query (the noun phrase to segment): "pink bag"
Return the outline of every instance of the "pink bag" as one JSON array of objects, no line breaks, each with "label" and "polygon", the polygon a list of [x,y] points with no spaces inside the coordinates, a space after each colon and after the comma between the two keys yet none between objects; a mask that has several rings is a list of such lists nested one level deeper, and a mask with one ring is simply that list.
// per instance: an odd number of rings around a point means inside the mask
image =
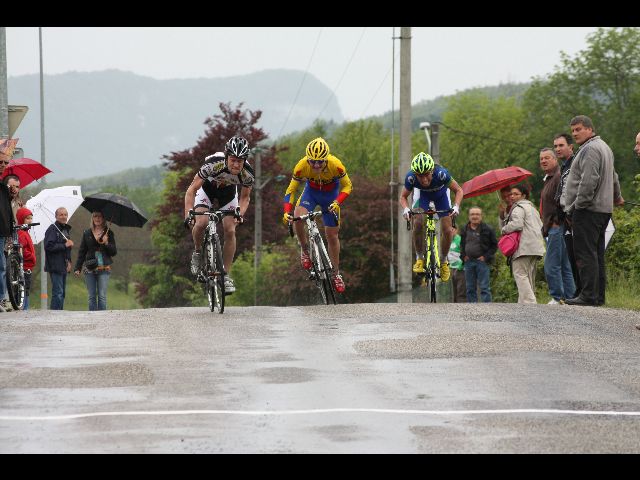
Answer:
[{"label": "pink bag", "polygon": [[501,252],[507,257],[511,257],[518,249],[521,235],[522,231],[515,231],[504,235],[499,239],[498,243],[498,247]]}]

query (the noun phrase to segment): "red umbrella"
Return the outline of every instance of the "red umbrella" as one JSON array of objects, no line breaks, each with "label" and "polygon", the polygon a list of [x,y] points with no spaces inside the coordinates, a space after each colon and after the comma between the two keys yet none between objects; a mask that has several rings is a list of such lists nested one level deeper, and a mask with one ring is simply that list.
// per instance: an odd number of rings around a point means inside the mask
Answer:
[{"label": "red umbrella", "polygon": [[497,191],[507,186],[516,184],[533,174],[527,170],[516,166],[511,166],[504,168],[491,170],[479,175],[464,183],[462,187],[464,194],[464,198],[469,198],[492,192]]},{"label": "red umbrella", "polygon": [[24,188],[35,180],[39,179],[51,172],[51,171],[39,162],[29,158],[11,159],[0,178],[4,178],[8,175],[17,175],[20,179],[20,189]]}]

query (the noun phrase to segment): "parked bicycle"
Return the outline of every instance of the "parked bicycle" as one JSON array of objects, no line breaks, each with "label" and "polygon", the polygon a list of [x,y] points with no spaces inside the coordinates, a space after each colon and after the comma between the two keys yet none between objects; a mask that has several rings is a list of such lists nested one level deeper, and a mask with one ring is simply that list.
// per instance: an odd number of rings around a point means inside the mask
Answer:
[{"label": "parked bicycle", "polygon": [[[430,291],[430,303],[437,303],[437,287],[436,289],[437,280],[440,276],[440,256],[438,252],[438,240],[436,232],[436,221],[433,215],[451,213],[454,209],[442,210],[433,210],[412,210],[408,212],[410,217],[417,215],[426,215],[425,238],[424,245],[425,271],[417,274],[422,277],[429,283]],[[411,220],[407,220],[407,229],[411,231],[412,225]],[[452,220],[453,227],[455,227],[455,216]]]},{"label": "parked bicycle", "polygon": [[16,225],[13,228],[11,241],[7,244],[6,259],[6,284],[10,302],[15,310],[19,310],[24,307],[25,295],[25,283],[22,245],[18,242],[18,230],[28,231],[33,226],[39,225],[39,223],[28,224]]},{"label": "parked bicycle", "polygon": [[224,268],[222,250],[220,238],[217,232],[217,225],[226,216],[232,215],[240,220],[239,207],[234,210],[221,210],[205,212],[198,212],[193,210],[189,210],[189,219],[194,220],[196,215],[208,215],[209,221],[205,230],[201,253],[203,261],[203,266],[197,277],[198,281],[204,284],[205,293],[207,294],[210,310],[223,314],[225,305],[225,296],[229,294],[225,292],[224,278],[227,273]]},{"label": "parked bicycle", "polygon": [[[336,293],[333,281],[333,267],[329,256],[315,219],[322,215],[322,211],[318,210],[298,217],[293,217],[292,222],[298,221],[302,221],[306,222],[309,240],[309,252],[312,263],[312,267],[309,273],[309,279],[313,281],[321,293],[324,303],[328,305],[331,302],[336,305]],[[289,223],[289,232],[292,238],[294,235],[292,223]]]}]

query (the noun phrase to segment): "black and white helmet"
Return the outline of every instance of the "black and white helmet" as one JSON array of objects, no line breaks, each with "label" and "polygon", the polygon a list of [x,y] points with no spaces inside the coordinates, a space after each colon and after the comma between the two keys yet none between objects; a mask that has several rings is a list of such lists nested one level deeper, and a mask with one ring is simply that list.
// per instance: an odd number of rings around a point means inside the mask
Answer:
[{"label": "black and white helmet", "polygon": [[247,140],[244,138],[239,136],[235,136],[229,139],[225,145],[225,154],[227,157],[231,155],[240,158],[246,159],[250,152],[249,146]]}]

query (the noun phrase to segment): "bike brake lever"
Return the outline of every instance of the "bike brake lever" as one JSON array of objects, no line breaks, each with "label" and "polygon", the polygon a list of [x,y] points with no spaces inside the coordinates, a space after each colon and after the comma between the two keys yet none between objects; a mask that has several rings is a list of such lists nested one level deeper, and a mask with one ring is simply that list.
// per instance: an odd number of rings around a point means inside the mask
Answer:
[{"label": "bike brake lever", "polygon": [[290,236],[293,237],[294,235],[292,224],[292,222],[289,222],[288,227]]}]

